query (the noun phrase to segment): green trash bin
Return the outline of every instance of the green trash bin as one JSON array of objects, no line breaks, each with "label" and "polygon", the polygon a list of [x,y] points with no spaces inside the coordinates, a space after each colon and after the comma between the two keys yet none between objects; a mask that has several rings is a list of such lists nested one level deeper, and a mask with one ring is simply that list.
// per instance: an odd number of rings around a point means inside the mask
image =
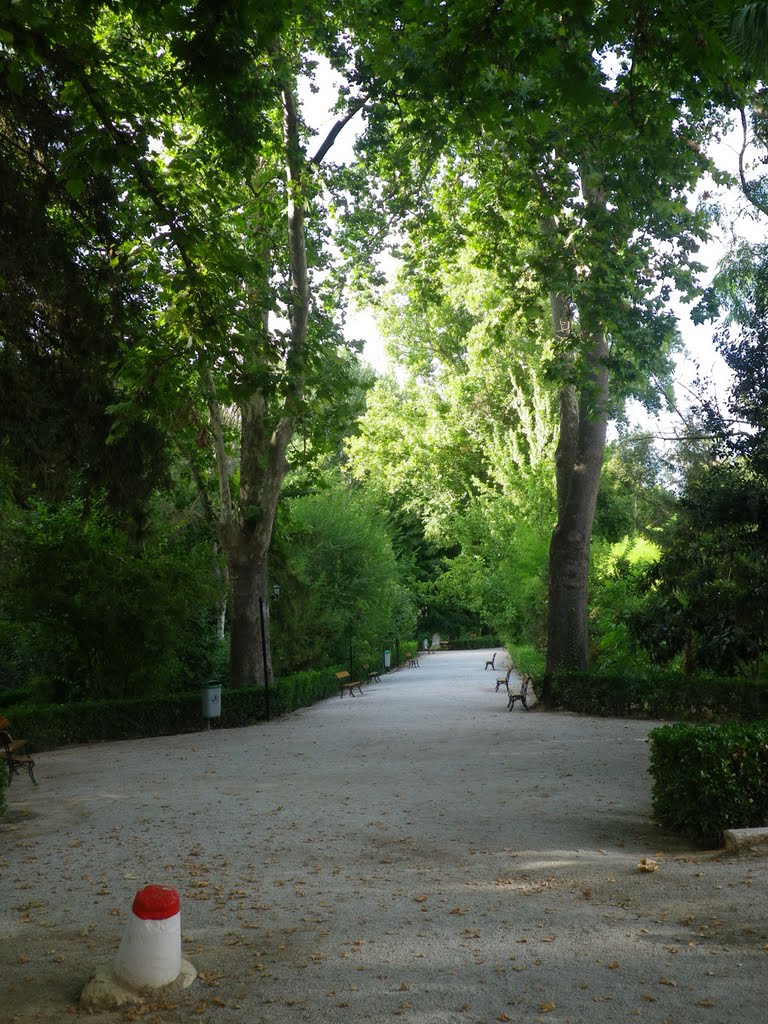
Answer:
[{"label": "green trash bin", "polygon": [[215,683],[208,683],[203,685],[201,694],[202,698],[202,714],[205,719],[211,719],[221,717],[221,684]]}]

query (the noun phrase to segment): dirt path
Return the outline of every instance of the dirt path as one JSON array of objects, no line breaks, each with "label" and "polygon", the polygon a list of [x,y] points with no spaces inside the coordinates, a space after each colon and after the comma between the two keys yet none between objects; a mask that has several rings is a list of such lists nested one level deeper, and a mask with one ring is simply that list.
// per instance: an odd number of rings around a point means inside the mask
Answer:
[{"label": "dirt path", "polygon": [[[151,1001],[137,1011],[99,1014],[95,1019],[260,1024],[381,1021],[396,1016],[412,1024],[503,1021],[764,1024],[768,991],[768,868],[762,859],[739,859],[693,850],[661,833],[651,822],[646,735],[655,724],[516,710],[510,715],[480,652],[437,653],[366,688],[364,697],[332,699],[283,719],[249,728],[60,750],[39,755],[39,789],[17,779],[10,790],[10,812],[0,822],[1,932],[0,999],[5,1019],[24,1024],[55,1024],[79,1014],[77,996],[97,965],[114,956],[136,890],[149,883],[171,884],[181,893],[184,954],[202,974],[184,996]],[[638,870],[642,857],[656,861],[657,871]]]}]

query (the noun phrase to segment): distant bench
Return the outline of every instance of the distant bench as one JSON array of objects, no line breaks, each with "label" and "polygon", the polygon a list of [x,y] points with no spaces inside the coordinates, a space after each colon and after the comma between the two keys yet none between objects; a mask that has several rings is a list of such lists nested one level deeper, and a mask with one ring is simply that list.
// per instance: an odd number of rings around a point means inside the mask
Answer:
[{"label": "distant bench", "polygon": [[360,694],[363,694],[361,681],[352,680],[349,671],[341,671],[335,673],[336,677],[339,681],[340,691],[340,697],[343,698],[346,692],[351,696],[355,696],[354,691],[356,687]]}]

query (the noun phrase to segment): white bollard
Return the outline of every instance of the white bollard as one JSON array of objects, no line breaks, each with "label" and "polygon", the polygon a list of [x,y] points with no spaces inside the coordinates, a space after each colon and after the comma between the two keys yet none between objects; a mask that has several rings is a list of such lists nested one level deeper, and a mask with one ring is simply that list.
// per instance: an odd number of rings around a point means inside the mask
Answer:
[{"label": "white bollard", "polygon": [[180,900],[176,889],[151,884],[137,893],[132,906],[132,914],[122,938],[113,966],[116,978],[134,988],[157,988],[173,983],[178,977],[182,969],[180,918]]}]

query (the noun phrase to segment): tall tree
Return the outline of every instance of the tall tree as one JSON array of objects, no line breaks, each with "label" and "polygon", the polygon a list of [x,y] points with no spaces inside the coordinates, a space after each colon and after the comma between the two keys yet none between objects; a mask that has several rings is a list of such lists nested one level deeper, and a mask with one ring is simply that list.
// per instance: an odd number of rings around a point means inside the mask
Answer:
[{"label": "tall tree", "polygon": [[[100,173],[109,181],[109,244],[92,243],[93,257],[104,273],[116,267],[123,283],[144,297],[148,323],[137,345],[126,331],[115,363],[124,395],[111,409],[117,438],[151,410],[187,457],[199,482],[205,483],[204,456],[214,453],[220,502],[208,510],[228,559],[232,590],[231,679],[236,686],[263,680],[260,609],[266,616],[264,639],[268,643],[268,554],[277,501],[287,466],[288,445],[313,393],[332,398],[339,374],[323,372],[325,354],[335,363],[341,340],[319,286],[313,287],[310,268],[321,263],[323,226],[319,217],[306,226],[318,190],[314,170],[348,116],[344,111],[314,160],[307,157],[296,97],[297,76],[309,71],[307,35],[319,10],[307,7],[300,22],[286,4],[265,10],[245,1],[222,8],[209,2],[155,4],[136,0],[122,5],[86,0],[65,7],[35,0],[0,17],[9,88],[23,91],[36,74],[47,83],[47,115],[72,123],[72,145],[39,154],[42,177],[74,196],[89,190]],[[227,445],[234,424],[240,438],[234,455]],[[49,220],[58,213],[41,197]]]},{"label": "tall tree", "polygon": [[[547,675],[566,665],[585,667],[588,655],[587,592],[590,540],[608,419],[622,397],[647,390],[648,381],[664,376],[676,332],[663,307],[674,286],[686,293],[692,288],[691,255],[705,231],[704,220],[688,209],[685,195],[708,165],[701,148],[718,118],[718,103],[726,97],[727,57],[718,20],[726,5],[716,2],[681,4],[658,10],[644,3],[582,2],[568,6],[530,1],[513,5],[474,3],[397,4],[365,29],[379,44],[361,46],[360,75],[370,90],[380,81],[378,116],[372,119],[369,154],[402,205],[405,192],[428,179],[453,197],[447,216],[426,200],[408,206],[404,222],[425,266],[449,246],[461,247],[468,236],[484,242],[485,259],[495,265],[522,304],[549,296],[554,346],[551,368],[560,385],[560,434],[556,462],[558,517],[550,548]],[[431,143],[414,152],[413,137],[426,134]],[[384,102],[396,96],[399,113],[393,118]]]}]

